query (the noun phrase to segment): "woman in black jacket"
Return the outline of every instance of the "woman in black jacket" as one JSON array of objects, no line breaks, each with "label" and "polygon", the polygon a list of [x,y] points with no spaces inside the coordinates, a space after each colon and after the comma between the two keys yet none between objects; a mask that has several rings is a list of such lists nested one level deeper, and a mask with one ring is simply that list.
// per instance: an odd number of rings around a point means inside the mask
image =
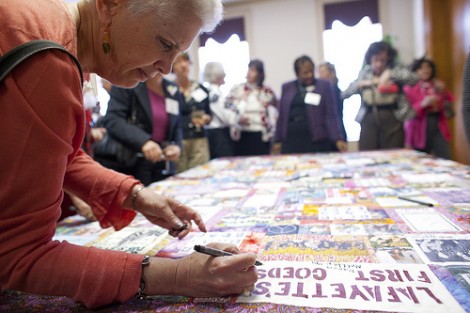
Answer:
[{"label": "woman in black jacket", "polygon": [[103,158],[97,155],[94,156],[102,165],[120,172],[131,175],[140,180],[145,185],[165,178],[175,173],[173,161],[177,161],[181,153],[182,133],[180,112],[183,103],[183,99],[176,85],[158,74],[144,83],[141,83],[132,89],[119,88],[113,86],[110,93],[110,99],[106,115],[103,119],[103,123],[111,137],[119,141],[125,146],[134,150],[132,154],[128,156],[124,163],[111,159]]}]

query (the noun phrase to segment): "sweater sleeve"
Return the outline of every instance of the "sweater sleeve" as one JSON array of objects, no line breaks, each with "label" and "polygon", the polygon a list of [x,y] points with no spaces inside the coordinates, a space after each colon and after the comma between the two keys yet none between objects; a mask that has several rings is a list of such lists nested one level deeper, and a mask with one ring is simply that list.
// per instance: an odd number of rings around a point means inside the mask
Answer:
[{"label": "sweater sleeve", "polygon": [[82,247],[63,242],[52,241],[60,211],[64,182],[97,205],[102,225],[114,225],[118,230],[131,220],[133,212],[120,209],[119,205],[135,183],[133,179],[110,172],[96,165],[79,151],[84,132],[84,112],[81,102],[82,95],[78,70],[66,53],[51,51],[32,56],[17,67],[4,81],[0,87],[0,114],[3,118],[0,127],[2,138],[2,152],[0,156],[0,180],[2,184],[0,191],[0,290],[12,289],[44,295],[67,296],[92,308],[118,301],[122,302],[131,298],[137,291],[141,273],[141,255],[134,255],[122,252],[102,250],[90,247]]},{"label": "sweater sleeve", "polygon": [[101,226],[105,228],[113,226],[117,231],[128,225],[136,215],[136,212],[123,208],[122,204],[129,195],[130,191],[134,185],[138,184],[138,181],[133,178],[105,168],[93,160],[85,153],[80,149],[67,169],[64,182],[64,188],[82,199],[90,205]]}]

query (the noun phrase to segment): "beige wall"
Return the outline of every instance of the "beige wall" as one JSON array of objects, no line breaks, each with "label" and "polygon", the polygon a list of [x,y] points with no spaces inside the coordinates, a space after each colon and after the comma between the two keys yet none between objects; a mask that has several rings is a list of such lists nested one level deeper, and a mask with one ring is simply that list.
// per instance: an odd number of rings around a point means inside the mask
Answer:
[{"label": "beige wall", "polygon": [[[226,18],[243,16],[246,21],[246,34],[250,47],[251,56],[262,59],[265,63],[266,75],[266,84],[273,88],[279,97],[282,83],[295,77],[293,69],[293,62],[295,58],[303,54],[310,55],[317,63],[323,61],[323,52],[322,35],[324,22],[323,17],[323,4],[338,1],[338,0],[260,0],[256,1],[243,1],[225,4],[225,14]],[[415,34],[416,25],[414,16],[421,16],[421,12],[416,12],[419,8],[416,3],[421,3],[421,0],[379,0],[379,15],[383,25],[384,33],[392,35],[395,40],[394,44],[400,52],[401,59],[405,62],[409,62],[415,57],[423,53],[422,45],[420,46]],[[395,18],[400,15],[400,19]]]},{"label": "beige wall", "polygon": [[467,141],[463,128],[463,119],[461,110],[462,106],[462,85],[463,69],[467,54],[470,52],[470,0],[449,0],[444,2],[439,0],[423,0],[424,6],[424,33],[426,49],[429,55],[435,60],[438,71],[439,78],[443,79],[446,84],[456,97],[455,106],[456,115],[450,122],[452,137],[451,145],[452,149],[453,159],[461,163],[470,164],[470,146]]}]

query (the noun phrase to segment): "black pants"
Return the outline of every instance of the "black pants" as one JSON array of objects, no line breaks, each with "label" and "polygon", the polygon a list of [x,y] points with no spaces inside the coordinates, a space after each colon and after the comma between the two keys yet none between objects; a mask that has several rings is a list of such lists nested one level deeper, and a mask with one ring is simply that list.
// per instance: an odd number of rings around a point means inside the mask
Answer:
[{"label": "black pants", "polygon": [[281,153],[284,154],[311,153],[318,153],[336,151],[333,149],[332,143],[327,139],[322,140],[312,141],[312,137],[309,128],[309,122],[306,116],[302,115],[303,116],[297,116],[289,120],[287,135],[286,139],[282,141]]},{"label": "black pants", "polygon": [[392,108],[370,108],[366,113],[361,123],[361,130],[359,142],[359,151],[384,149],[403,148],[404,146],[404,131],[402,122],[396,119],[393,113],[394,109]]},{"label": "black pants", "polygon": [[426,131],[426,146],[422,149],[415,149],[430,154],[432,154],[441,158],[447,159],[451,159],[451,155],[449,143],[447,141],[443,136],[439,128],[439,114],[427,114]]},{"label": "black pants", "polygon": [[262,141],[262,132],[243,132],[242,130],[240,140],[234,143],[234,150],[235,156],[265,155],[270,154],[271,145],[270,142],[266,142]]},{"label": "black pants", "polygon": [[207,134],[209,143],[210,155],[210,159],[213,159],[221,157],[227,157],[234,156],[234,151],[233,142],[230,136],[230,129],[227,127],[223,128],[217,128],[207,129]]}]

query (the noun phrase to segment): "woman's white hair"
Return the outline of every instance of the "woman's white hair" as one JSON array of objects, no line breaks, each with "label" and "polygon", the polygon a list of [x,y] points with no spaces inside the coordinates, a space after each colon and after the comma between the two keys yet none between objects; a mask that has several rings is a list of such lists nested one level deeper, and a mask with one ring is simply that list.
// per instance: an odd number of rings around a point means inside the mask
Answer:
[{"label": "woman's white hair", "polygon": [[208,62],[205,67],[203,73],[203,78],[205,82],[214,83],[216,83],[219,78],[225,75],[225,72],[222,64],[218,62]]},{"label": "woman's white hair", "polygon": [[223,6],[221,0],[128,0],[127,6],[130,12],[137,15],[152,14],[156,14],[162,18],[181,18],[181,12],[193,12],[202,22],[201,32],[212,32],[223,19]]}]

